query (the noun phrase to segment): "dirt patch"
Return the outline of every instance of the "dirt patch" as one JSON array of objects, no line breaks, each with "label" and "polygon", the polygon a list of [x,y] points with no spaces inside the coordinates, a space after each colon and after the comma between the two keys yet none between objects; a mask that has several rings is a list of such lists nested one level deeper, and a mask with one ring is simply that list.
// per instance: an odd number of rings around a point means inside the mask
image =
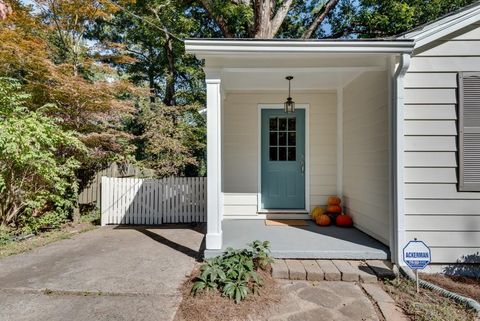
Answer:
[{"label": "dirt patch", "polygon": [[407,316],[413,321],[442,321],[446,320],[453,321],[475,321],[475,316],[474,312],[466,307],[438,294],[430,290],[421,288],[419,294],[416,294],[416,288],[414,283],[408,280],[402,278],[398,278],[393,281],[388,281],[383,284],[384,289],[394,298],[398,306],[402,308]]},{"label": "dirt patch", "polygon": [[254,294],[250,294],[245,300],[237,304],[234,301],[222,296],[218,291],[203,292],[195,296],[191,296],[191,288],[196,275],[198,275],[198,268],[197,266],[192,275],[183,285],[181,289],[183,298],[174,321],[222,321],[227,320],[231,321],[256,320],[260,319],[268,314],[269,308],[276,304],[280,303],[283,296],[282,290],[271,276],[270,272],[262,271],[257,272],[264,279],[264,284],[258,295]]},{"label": "dirt patch", "polygon": [[476,279],[467,277],[455,276],[448,276],[441,274],[426,274],[422,273],[420,277],[424,280],[439,286],[445,289],[459,294],[473,299],[480,302],[480,279]]}]

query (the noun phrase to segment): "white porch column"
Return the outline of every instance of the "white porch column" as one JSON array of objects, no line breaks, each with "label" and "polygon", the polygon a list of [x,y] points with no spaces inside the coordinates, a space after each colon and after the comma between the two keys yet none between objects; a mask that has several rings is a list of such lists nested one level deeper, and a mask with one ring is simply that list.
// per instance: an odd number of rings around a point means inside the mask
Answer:
[{"label": "white porch column", "polygon": [[221,181],[222,183],[221,170],[222,166],[221,159],[221,78],[216,75],[210,75],[207,73],[206,85],[207,93],[207,224],[206,249],[222,249],[222,233],[221,200]]}]

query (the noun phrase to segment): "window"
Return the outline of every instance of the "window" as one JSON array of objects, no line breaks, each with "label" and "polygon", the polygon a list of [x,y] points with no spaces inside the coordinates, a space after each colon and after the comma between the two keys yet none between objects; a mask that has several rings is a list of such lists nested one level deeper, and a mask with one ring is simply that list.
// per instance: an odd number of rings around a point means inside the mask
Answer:
[{"label": "window", "polygon": [[459,74],[459,191],[480,191],[480,72],[465,72]]},{"label": "window", "polygon": [[271,117],[269,120],[269,161],[296,161],[296,117]]}]

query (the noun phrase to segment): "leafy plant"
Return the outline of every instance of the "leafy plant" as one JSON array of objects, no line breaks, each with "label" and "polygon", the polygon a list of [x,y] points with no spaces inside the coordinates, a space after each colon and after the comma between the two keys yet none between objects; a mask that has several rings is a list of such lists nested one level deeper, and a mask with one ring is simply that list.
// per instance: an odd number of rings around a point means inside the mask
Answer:
[{"label": "leafy plant", "polygon": [[249,244],[249,248],[237,250],[229,248],[221,255],[206,261],[200,268],[200,274],[196,279],[192,287],[192,293],[196,294],[203,291],[216,290],[220,291],[225,296],[234,300],[238,303],[246,298],[249,293],[258,293],[259,288],[263,285],[263,280],[257,273],[258,269],[265,269],[272,260],[270,256],[269,245],[269,241],[255,241]]},{"label": "leafy plant", "polygon": [[77,189],[77,184],[74,173],[80,164],[77,158],[85,153],[85,147],[73,132],[64,130],[60,125],[60,121],[45,115],[44,110],[52,107],[45,106],[33,111],[28,111],[25,105],[30,96],[24,93],[18,81],[7,78],[0,78],[0,225],[16,227],[25,224],[33,233],[43,226],[57,226],[65,220],[71,211],[76,201]]}]

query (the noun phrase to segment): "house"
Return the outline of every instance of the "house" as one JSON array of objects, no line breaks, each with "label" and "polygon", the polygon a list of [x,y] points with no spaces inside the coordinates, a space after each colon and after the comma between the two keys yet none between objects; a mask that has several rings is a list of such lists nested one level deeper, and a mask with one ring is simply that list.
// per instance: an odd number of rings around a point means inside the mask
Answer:
[{"label": "house", "polygon": [[[226,240],[237,235],[254,233],[244,224],[269,218],[306,218],[313,206],[325,206],[328,195],[342,196],[344,210],[353,216],[356,228],[387,247],[391,261],[403,265],[402,250],[408,241],[416,238],[431,246],[433,262],[440,265],[462,262],[480,263],[480,4],[476,3],[427,25],[390,39],[328,40],[302,41],[298,40],[186,39],[186,51],[204,60],[207,92],[207,129],[208,201],[206,249],[212,253],[226,247]],[[323,254],[295,252],[297,257],[316,257],[348,258],[333,247]],[[291,96],[295,104],[295,112],[285,113],[284,103],[289,93],[287,76],[291,76]],[[294,243],[299,240],[292,238],[282,242]]]}]

